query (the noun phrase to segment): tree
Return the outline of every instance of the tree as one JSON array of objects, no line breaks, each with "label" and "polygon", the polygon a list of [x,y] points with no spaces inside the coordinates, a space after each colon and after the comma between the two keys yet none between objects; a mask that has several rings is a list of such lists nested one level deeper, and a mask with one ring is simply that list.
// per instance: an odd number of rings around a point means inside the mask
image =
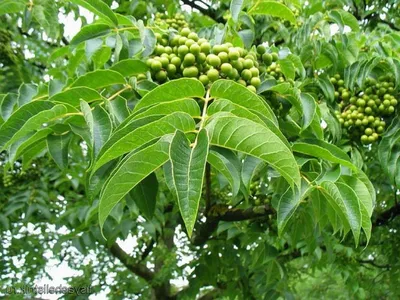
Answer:
[{"label": "tree", "polygon": [[[46,276],[45,267],[49,258],[66,263],[81,274],[67,279],[69,285],[76,288],[91,286],[90,294],[105,292],[111,298],[196,299],[265,299],[282,297],[331,298],[349,298],[398,297],[400,263],[397,256],[400,206],[398,202],[400,175],[400,124],[398,114],[400,74],[400,2],[260,1],[114,1],[88,0],[58,1],[36,0],[28,2],[3,0],[0,4],[1,31],[0,138],[2,186],[0,191],[1,265],[0,281],[3,287],[33,285],[36,279]],[[58,16],[69,14],[82,21],[83,26],[71,40],[66,38]],[[78,7],[86,9],[95,15],[94,23],[87,24]],[[128,238],[136,247],[129,254],[120,244]],[[66,293],[65,298],[77,297]]]}]

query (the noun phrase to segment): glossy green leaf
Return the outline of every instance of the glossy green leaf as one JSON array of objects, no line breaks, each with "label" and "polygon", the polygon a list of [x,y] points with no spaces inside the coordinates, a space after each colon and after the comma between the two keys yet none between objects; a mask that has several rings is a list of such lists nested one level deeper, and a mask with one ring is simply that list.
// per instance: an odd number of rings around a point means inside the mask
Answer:
[{"label": "glossy green leaf", "polygon": [[109,21],[115,25],[118,25],[118,21],[117,18],[111,9],[104,1],[98,0],[72,0],[70,1],[81,6],[87,9],[97,15]]},{"label": "glossy green leaf", "polygon": [[72,39],[70,43],[71,46],[76,46],[85,41],[93,39],[104,36],[110,33],[111,29],[109,25],[103,24],[91,24],[83,27],[82,28]]},{"label": "glossy green leaf", "polygon": [[231,113],[239,117],[248,119],[255,122],[267,127],[272,131],[290,148],[289,144],[285,137],[279,129],[274,122],[269,119],[264,117],[260,114],[255,111],[246,108],[232,102],[228,100],[222,99],[218,99],[218,101],[214,101],[208,108],[207,113],[210,116],[223,111]]},{"label": "glossy green leaf", "polygon": [[133,111],[136,112],[140,109],[145,107],[163,102],[170,102],[176,100],[187,98],[198,97],[204,97],[205,91],[203,84],[197,79],[185,78],[180,78],[182,79],[173,80],[159,86],[148,93],[138,102]]},{"label": "glossy green leaf", "polygon": [[125,77],[127,77],[140,74],[145,73],[149,70],[148,66],[143,61],[136,59],[126,59],[120,61],[112,66],[110,69],[115,71],[119,73]]},{"label": "glossy green leaf", "polygon": [[109,86],[119,84],[126,84],[124,77],[119,73],[115,71],[111,70],[99,70],[87,73],[79,78],[71,84],[70,88],[79,87],[85,87],[95,89],[103,88]]},{"label": "glossy green leaf", "polygon": [[193,145],[190,145],[188,140],[182,131],[177,131],[172,139],[170,147],[170,159],[172,167],[172,172],[173,180],[176,191],[180,211],[188,233],[189,237],[191,237],[197,217],[197,216],[202,189],[205,170],[209,147],[208,135],[206,130],[202,129],[199,133]]},{"label": "glossy green leaf", "polygon": [[89,105],[85,101],[81,101],[81,109],[84,115],[91,137],[91,144],[93,151],[93,157],[97,157],[103,145],[107,142],[111,135],[112,129],[112,123],[109,114],[100,106],[96,106],[92,111]]},{"label": "glossy green leaf", "polygon": [[300,97],[301,105],[302,103],[303,117],[303,124],[302,129],[304,130],[309,126],[310,126],[316,114],[316,108],[317,110],[316,102],[314,98],[314,97],[307,93],[301,93]]},{"label": "glossy green leaf", "polygon": [[238,194],[240,187],[241,182],[240,173],[240,163],[238,159],[235,154],[225,149],[211,149],[208,155],[207,160],[215,170],[223,174],[228,181],[232,189],[232,196],[234,197]]},{"label": "glossy green leaf", "polygon": [[193,117],[200,116],[200,108],[197,102],[193,99],[188,98],[186,99],[180,99],[168,102],[162,103],[157,104],[150,107],[146,107],[142,109],[131,115],[131,119],[137,119],[149,116],[156,115],[167,115],[178,111],[186,113]]},{"label": "glossy green leaf", "polygon": [[68,158],[69,146],[72,136],[71,132],[67,132],[66,134],[58,135],[52,134],[47,136],[47,145],[49,153],[60,169],[65,169],[68,165]]},{"label": "glossy green leaf", "polygon": [[227,115],[225,114],[221,116],[215,115],[211,120],[206,127],[209,132],[211,144],[237,151],[260,158],[268,163],[282,175],[289,183],[292,187],[295,185],[300,186],[300,173],[293,155],[289,148],[268,128],[247,119],[237,117],[233,115]]},{"label": "glossy green leaf", "polygon": [[18,106],[20,107],[30,102],[37,93],[38,91],[36,86],[37,85],[24,83],[24,84],[21,85],[18,91],[18,98],[17,103],[18,101]]},{"label": "glossy green leaf", "polygon": [[130,191],[128,195],[134,200],[139,209],[144,215],[148,220],[151,220],[154,214],[156,206],[156,202],[158,191],[158,181],[156,175],[152,173],[145,178]]},{"label": "glossy green leaf", "polygon": [[238,20],[239,15],[242,9],[242,6],[244,1],[242,0],[232,0],[230,5],[230,9],[231,17],[234,22],[237,22]]},{"label": "glossy green leaf", "polygon": [[27,2],[23,0],[2,0],[0,3],[0,15],[15,13],[16,13],[20,12],[24,10],[27,4]]},{"label": "glossy green leaf", "polygon": [[304,154],[316,157],[330,161],[335,163],[339,163],[356,171],[357,171],[357,167],[352,164],[350,159],[346,153],[342,150],[336,146],[328,143],[324,141],[315,139],[306,139],[306,140],[299,142],[294,143],[291,149],[295,152]]},{"label": "glossy green leaf", "polygon": [[34,101],[36,102],[31,102],[23,106],[14,113],[0,128],[0,149],[12,143],[22,137],[26,134],[34,130],[40,129],[44,123],[48,122],[70,111],[70,109],[63,105],[54,105],[53,103],[46,101]]},{"label": "glossy green leaf", "polygon": [[251,14],[257,14],[268,15],[277,17],[288,20],[289,21],[293,23],[297,22],[293,13],[288,7],[283,4],[279,2],[273,1],[262,1],[262,0],[256,2],[255,6],[254,6],[250,9],[248,13]]},{"label": "glossy green leaf", "polygon": [[186,113],[177,112],[166,116],[148,124],[138,127],[134,122],[129,124],[115,132],[101,150],[92,172],[96,171],[100,167],[111,160],[124,154],[130,152],[151,141],[159,138],[167,134],[173,133],[177,130],[190,131],[195,129],[195,124],[192,118]]},{"label": "glossy green leaf", "polygon": [[79,87],[69,88],[63,91],[52,96],[49,100],[52,101],[60,103],[65,103],[70,105],[76,107],[80,105],[80,100],[83,100],[87,102],[91,102],[102,99],[102,96],[95,90],[94,89],[82,86],[83,87]]},{"label": "glossy green leaf", "polygon": [[105,185],[102,191],[99,206],[99,223],[101,228],[102,228],[107,217],[118,202],[133,188],[140,182],[168,161],[169,157],[169,139],[161,139],[156,143],[137,152],[129,156],[121,162]]},{"label": "glossy green leaf", "polygon": [[361,229],[362,225],[362,215],[359,200],[355,192],[347,185],[339,182],[335,183],[337,184],[327,181],[320,184],[323,189],[324,194],[337,204],[339,208],[342,212],[346,218],[348,222],[353,233],[354,238],[357,245],[358,243]]},{"label": "glossy green leaf", "polygon": [[16,142],[11,145],[9,151],[9,161],[12,163],[21,156],[24,152],[26,150],[34,145],[34,144],[39,142],[45,139],[53,130],[49,128],[45,128],[36,132],[32,132],[31,134],[24,137],[20,139]]},{"label": "glossy green leaf", "polygon": [[245,87],[233,81],[221,79],[213,83],[210,90],[210,96],[229,100],[236,104],[251,110],[256,111],[265,117],[269,119],[277,125],[278,123],[275,115],[272,110],[264,100],[249,90]]},{"label": "glossy green leaf", "polygon": [[302,185],[301,189],[296,189],[294,190],[289,187],[279,200],[277,210],[277,214],[278,232],[280,236],[284,232],[289,221],[292,217],[300,204],[303,200],[313,189],[313,187],[308,186],[306,182],[302,181]]}]

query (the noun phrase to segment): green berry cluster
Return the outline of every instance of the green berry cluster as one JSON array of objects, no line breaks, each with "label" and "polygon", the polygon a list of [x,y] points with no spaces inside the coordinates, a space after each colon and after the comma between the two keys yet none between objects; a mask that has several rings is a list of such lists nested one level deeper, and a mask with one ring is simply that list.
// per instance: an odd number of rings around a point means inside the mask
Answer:
[{"label": "green berry cluster", "polygon": [[284,80],[283,74],[282,74],[280,66],[278,62],[278,54],[274,52],[270,53],[268,53],[266,48],[262,45],[258,45],[256,49],[257,51],[257,56],[258,60],[260,63],[260,71],[269,75],[273,77],[279,81],[279,82],[283,82]]},{"label": "green berry cluster", "polygon": [[183,14],[178,13],[173,16],[170,17],[170,18],[166,15],[162,13],[157,12],[155,15],[155,25],[162,26],[165,24],[170,28],[171,28],[175,29],[179,31],[183,28],[185,28],[189,27],[189,24],[187,23]]},{"label": "green berry cluster", "polygon": [[254,93],[261,83],[259,75],[259,66],[256,53],[248,51],[239,47],[234,47],[231,43],[227,43],[219,45],[213,45],[207,40],[203,38],[199,38],[197,34],[188,28],[184,28],[177,34],[172,36],[160,35],[157,36],[157,44],[153,55],[147,61],[148,66],[150,67],[153,80],[162,83],[168,80],[184,77],[188,77],[197,78],[206,86],[220,78],[227,78],[235,81],[245,86]]},{"label": "green berry cluster", "polygon": [[377,79],[371,78],[367,78],[364,90],[358,93],[353,93],[344,87],[344,81],[338,73],[330,79],[335,88],[335,98],[339,104],[340,111],[336,111],[336,116],[349,135],[353,138],[359,138],[363,144],[370,144],[375,142],[379,139],[379,135],[385,131],[386,124],[385,119],[394,113],[398,102],[394,94],[395,92],[393,79],[389,76],[382,76]]},{"label": "green berry cluster", "polygon": [[264,204],[270,203],[272,199],[272,194],[267,194],[264,187],[263,186],[264,183],[261,181],[258,182],[256,181],[250,184],[250,199],[249,197],[252,206],[258,206]]}]

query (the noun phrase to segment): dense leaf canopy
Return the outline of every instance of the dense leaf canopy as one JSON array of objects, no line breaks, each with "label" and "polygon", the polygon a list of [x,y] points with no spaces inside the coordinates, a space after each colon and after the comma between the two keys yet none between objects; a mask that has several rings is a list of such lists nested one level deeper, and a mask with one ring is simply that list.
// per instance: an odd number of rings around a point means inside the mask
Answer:
[{"label": "dense leaf canopy", "polygon": [[[45,0],[0,0],[0,237],[0,296],[10,287],[33,286],[49,276],[47,268],[51,262],[78,271],[64,281],[71,287],[91,287],[89,296],[116,299],[245,299],[400,298],[399,230],[400,226],[400,107],[400,1],[368,1],[170,0],[166,1],[90,0],[55,1]],[[72,37],[68,33],[72,27],[70,23],[79,24]],[[61,296],[69,299],[78,296],[70,293]],[[12,299],[22,299],[22,295],[11,295]]]}]

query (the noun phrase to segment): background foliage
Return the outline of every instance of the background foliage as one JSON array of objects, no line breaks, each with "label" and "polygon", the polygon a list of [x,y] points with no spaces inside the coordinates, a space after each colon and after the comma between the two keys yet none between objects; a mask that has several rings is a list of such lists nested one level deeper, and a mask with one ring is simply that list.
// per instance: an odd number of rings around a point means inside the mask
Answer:
[{"label": "background foliage", "polygon": [[[40,278],[47,276],[45,266],[50,258],[66,263],[80,274],[66,279],[69,285],[76,287],[91,285],[93,294],[104,293],[110,298],[199,299],[341,298],[399,298],[399,221],[400,143],[398,109],[400,75],[400,3],[396,1],[171,1],[34,0],[29,2],[2,0],[0,4],[0,172],[1,287],[32,285]],[[61,20],[69,15],[81,20],[82,28],[72,39],[66,38]],[[178,51],[177,36],[193,39],[194,62]],[[164,66],[161,56],[170,50],[180,59],[174,72],[172,56]],[[121,241],[129,239],[136,245],[130,254],[121,248]],[[80,11],[81,6],[95,15],[90,25]],[[235,50],[249,68],[239,69]],[[222,63],[229,63],[239,74],[232,74]]]}]

